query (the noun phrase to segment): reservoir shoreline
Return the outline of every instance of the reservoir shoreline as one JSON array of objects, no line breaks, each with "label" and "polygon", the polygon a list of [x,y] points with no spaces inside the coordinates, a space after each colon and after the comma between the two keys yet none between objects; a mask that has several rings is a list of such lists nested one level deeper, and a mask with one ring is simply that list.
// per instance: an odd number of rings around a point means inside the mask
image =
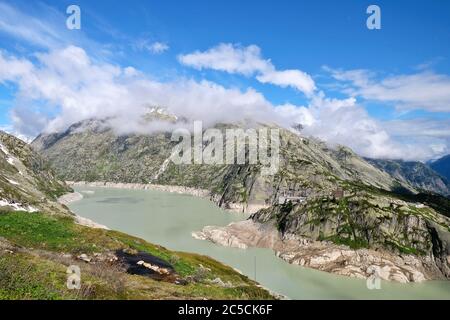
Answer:
[{"label": "reservoir shoreline", "polygon": [[84,181],[66,181],[66,184],[70,186],[87,187],[98,187],[119,189],[138,190],[150,190],[173,193],[193,196],[209,200],[222,209],[231,213],[240,213],[253,214],[260,210],[268,207],[267,205],[235,203],[231,202],[223,204],[223,206],[219,206],[220,200],[219,196],[205,189],[200,189],[191,187],[170,185],[147,184],[131,183],[123,183],[99,181],[90,182]]},{"label": "reservoir shoreline", "polygon": [[[261,226],[252,221],[246,220],[226,226],[206,226],[201,230],[191,230],[193,237],[198,240],[209,241],[219,245],[242,249],[246,249],[250,247],[270,249],[274,251],[278,258],[298,267],[306,267],[339,275],[363,279],[368,279],[375,273],[383,280],[403,283],[414,282],[422,282],[428,280],[443,279],[440,274],[430,267],[431,263],[429,258],[419,259],[410,255],[403,257],[398,256],[385,251],[380,252],[368,249],[360,250],[352,250],[348,247],[305,239],[290,238],[283,237],[276,232],[275,228],[261,232]],[[87,187],[95,187],[127,190],[149,190],[188,195],[210,200],[217,205],[208,190],[197,189],[188,187],[147,184],[115,183],[109,182],[77,182],[67,181],[68,186]],[[73,196],[73,201],[77,201],[79,196]]]},{"label": "reservoir shoreline", "polygon": [[290,264],[276,256],[272,250],[250,246],[245,250],[220,246],[210,242],[197,240],[192,237],[192,231],[201,230],[206,225],[226,226],[233,222],[238,223],[246,219],[245,215],[227,215],[211,202],[194,197],[187,197],[176,194],[151,190],[146,191],[105,188],[75,187],[75,191],[84,194],[83,200],[71,203],[69,209],[80,215],[106,225],[113,230],[121,231],[180,252],[194,252],[211,257],[241,271],[249,277],[254,278],[265,287],[294,299],[309,299],[313,298],[328,299],[450,299],[450,287],[448,281],[426,281],[420,284],[416,283],[403,284],[382,281],[382,290],[367,290],[366,280],[342,276]]},{"label": "reservoir shoreline", "polygon": [[207,190],[181,186],[162,185],[150,184],[126,183],[103,182],[101,181],[92,182],[80,181],[66,181],[66,184],[72,187],[74,186],[85,187],[99,187],[121,189],[144,190],[152,190],[172,193],[176,193],[181,194],[190,195],[202,198],[209,198],[211,195],[210,191]]}]

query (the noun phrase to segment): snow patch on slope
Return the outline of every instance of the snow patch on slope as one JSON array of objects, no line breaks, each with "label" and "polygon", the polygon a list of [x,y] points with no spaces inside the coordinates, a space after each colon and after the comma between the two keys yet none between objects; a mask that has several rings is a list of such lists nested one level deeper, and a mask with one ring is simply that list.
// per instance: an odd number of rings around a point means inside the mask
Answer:
[{"label": "snow patch on slope", "polygon": [[7,180],[10,184],[15,185],[19,185],[19,183],[13,180],[7,178]]},{"label": "snow patch on slope", "polygon": [[31,213],[33,213],[39,211],[39,210],[29,205],[25,206],[19,203],[11,202],[7,200],[3,199],[0,199],[0,207],[7,207],[11,208],[15,211],[25,211]]},{"label": "snow patch on slope", "polygon": [[5,155],[9,155],[10,154],[8,150],[4,145],[0,143],[0,149]]},{"label": "snow patch on slope", "polygon": [[6,155],[6,159],[9,164],[14,166],[15,165],[15,161],[16,159],[12,156],[11,155],[9,151],[4,145],[0,143],[0,150]]}]

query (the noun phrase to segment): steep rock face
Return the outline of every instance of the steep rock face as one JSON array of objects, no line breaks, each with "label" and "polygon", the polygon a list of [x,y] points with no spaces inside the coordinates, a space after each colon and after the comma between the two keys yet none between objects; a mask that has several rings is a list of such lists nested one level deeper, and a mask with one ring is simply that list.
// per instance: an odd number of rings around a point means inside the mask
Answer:
[{"label": "steep rock face", "polygon": [[396,194],[370,187],[357,186],[349,183],[345,189],[344,195],[328,197],[321,196],[309,199],[307,202],[294,204],[289,202],[258,211],[249,220],[231,224],[225,227],[208,226],[193,234],[194,238],[213,242],[221,245],[244,249],[248,247],[260,247],[274,249],[279,257],[290,263],[333,273],[360,278],[369,278],[375,270],[382,279],[403,282],[419,282],[426,279],[450,279],[450,219],[422,203],[412,202],[410,196],[401,199]]},{"label": "steep rock face", "polygon": [[404,184],[408,184],[417,189],[420,190],[436,193],[446,196],[450,196],[450,184],[449,180],[425,164],[420,162],[396,160],[366,159],[370,163],[376,167],[386,172],[398,180],[403,182]]},{"label": "steep rock face", "polygon": [[450,155],[448,155],[431,163],[430,165],[433,169],[444,177],[449,181],[450,181]]},{"label": "steep rock face", "polygon": [[46,210],[50,212],[67,211],[56,203],[56,198],[71,190],[64,183],[57,180],[48,163],[27,144],[21,140],[3,132],[0,132],[0,207],[8,209],[30,211]]},{"label": "steep rock face", "polygon": [[[390,190],[400,184],[386,173],[376,168],[346,148],[331,149],[322,142],[306,138],[288,130],[281,129],[280,168],[276,174],[266,176],[261,174],[261,165],[236,164],[220,165],[175,165],[169,158],[176,143],[171,140],[171,133],[158,133],[150,135],[117,135],[114,130],[108,127],[105,121],[92,120],[76,124],[63,133],[39,136],[33,143],[33,147],[51,161],[59,177],[65,180],[76,181],[106,181],[111,182],[176,185],[210,190],[216,203],[225,208],[252,212],[279,202],[280,197],[288,196],[307,197],[323,194],[329,194],[340,187],[344,180],[359,181],[365,184]],[[223,132],[231,128],[239,128],[235,125],[218,125],[215,127]]]},{"label": "steep rock face", "polygon": [[274,250],[278,257],[294,265],[298,265],[336,274],[365,279],[373,276],[375,272],[381,279],[405,283],[410,282],[420,282],[425,280],[446,278],[431,256],[417,256],[409,254],[399,254],[387,250],[359,248],[355,249],[329,242],[317,241],[292,235],[281,235],[274,227],[267,223],[262,224],[248,220],[228,225],[224,227],[217,227],[207,226],[201,231],[193,233],[193,237],[200,240],[207,240],[220,245],[244,249],[250,247],[270,248]]},{"label": "steep rock face", "polygon": [[273,225],[285,237],[297,237],[309,239],[316,241],[328,241],[355,249],[364,249],[385,250],[401,255],[412,255],[420,257],[430,257],[436,267],[444,277],[450,277],[450,249],[449,245],[450,229],[450,219],[440,214],[433,209],[422,204],[401,200],[393,194],[369,188],[364,190],[349,186],[342,198],[330,197],[323,197],[312,200],[307,203],[294,205],[290,203],[276,206],[260,211],[252,216],[253,221],[264,224]]}]

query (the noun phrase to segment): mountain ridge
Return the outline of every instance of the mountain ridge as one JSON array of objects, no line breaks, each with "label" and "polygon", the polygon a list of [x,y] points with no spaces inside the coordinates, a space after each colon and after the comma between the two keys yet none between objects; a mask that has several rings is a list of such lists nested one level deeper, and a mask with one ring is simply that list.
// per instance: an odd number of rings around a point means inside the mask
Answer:
[{"label": "mountain ridge", "polygon": [[[269,205],[275,203],[283,193],[298,194],[330,193],[339,187],[340,181],[347,180],[362,181],[367,184],[387,189],[393,189],[400,184],[386,173],[373,166],[348,149],[340,147],[336,150],[330,148],[320,141],[303,137],[292,131],[281,129],[280,170],[274,175],[267,177],[261,175],[259,166],[255,165],[175,165],[168,160],[176,143],[171,141],[169,132],[157,133],[150,135],[131,134],[127,135],[117,135],[111,128],[105,127],[103,122],[89,120],[70,127],[64,133],[45,135],[40,135],[32,144],[33,148],[42,153],[53,165],[61,179],[72,181],[100,181],[124,183],[150,183],[170,185],[180,185],[209,190],[217,196],[219,205],[226,207],[228,203],[242,203],[246,205]],[[216,125],[216,129],[225,130],[236,125]],[[411,188],[407,184],[403,188]]]},{"label": "mountain ridge", "polygon": [[420,191],[430,192],[440,194],[446,196],[450,196],[450,181],[446,177],[442,176],[428,165],[421,162],[415,161],[392,160],[378,159],[364,158],[370,163],[389,174],[400,181],[410,185]]},{"label": "mountain ridge", "polygon": [[434,169],[435,171],[439,173],[444,177],[446,177],[449,182],[450,180],[450,155],[448,155],[430,163],[430,167]]}]

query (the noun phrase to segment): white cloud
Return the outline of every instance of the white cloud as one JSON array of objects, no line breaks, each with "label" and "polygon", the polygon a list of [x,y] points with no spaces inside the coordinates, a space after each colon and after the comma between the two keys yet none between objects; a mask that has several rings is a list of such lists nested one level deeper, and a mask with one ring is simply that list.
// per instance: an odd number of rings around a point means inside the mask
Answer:
[{"label": "white cloud", "polygon": [[[300,70],[278,70],[270,60],[263,58],[260,48],[256,45],[244,46],[229,44],[221,44],[203,52],[199,51],[177,57],[181,63],[199,70],[210,69],[252,77],[263,83],[269,83],[283,87],[291,87],[305,93],[310,100],[308,106],[297,106],[290,104],[275,107],[260,93],[251,88],[244,90],[228,88],[209,81],[197,81],[181,78],[166,82],[153,81],[151,77],[132,67],[122,67],[109,63],[103,63],[105,54],[118,53],[108,45],[95,43],[78,32],[69,32],[63,27],[66,16],[57,10],[45,6],[45,20],[28,14],[0,1],[0,32],[24,43],[44,48],[47,52],[35,55],[32,60],[17,57],[0,50],[0,84],[11,81],[18,89],[11,116],[15,127],[7,130],[26,139],[41,132],[61,130],[75,122],[91,118],[115,117],[112,123],[119,132],[150,132],[154,130],[171,129],[161,123],[149,127],[140,121],[149,104],[165,106],[178,116],[196,120],[203,120],[207,126],[218,122],[233,122],[248,118],[255,121],[274,122],[286,126],[302,122],[306,134],[316,136],[331,143],[346,144],[364,156],[423,160],[434,158],[450,152],[450,120],[410,120],[376,121],[356,101],[356,97],[388,103],[407,110],[420,108],[430,111],[450,111],[450,76],[425,71],[428,66],[423,66],[414,74],[384,76],[365,70],[339,70],[327,69],[338,82],[333,84],[352,98],[346,99],[330,99],[317,90],[313,79],[306,73]],[[162,42],[139,41],[134,43],[134,49],[148,51],[154,54],[162,53],[169,49],[167,44]],[[32,7],[42,9],[41,4]]]},{"label": "white cloud", "polygon": [[265,73],[261,75],[257,76],[257,80],[263,83],[269,83],[283,87],[293,87],[302,92],[308,95],[308,96],[312,94],[315,89],[315,84],[311,77],[307,74],[299,70],[286,70],[284,71],[273,71]]},{"label": "white cloud", "polygon": [[[66,48],[36,55],[38,62],[34,64],[27,60],[0,54],[0,65],[6,67],[0,75],[0,80],[12,82],[18,85],[16,105],[12,113],[12,119],[17,129],[29,135],[38,134],[41,130],[52,131],[59,131],[78,121],[91,118],[117,117],[122,124],[120,130],[152,130],[140,127],[143,114],[148,111],[147,106],[152,105],[166,106],[172,112],[179,116],[195,120],[203,120],[207,126],[221,121],[234,122],[244,118],[267,121],[271,120],[270,113],[272,105],[259,93],[252,89],[242,91],[238,89],[228,88],[206,81],[197,82],[189,79],[180,79],[165,83],[152,80],[130,66],[125,68],[105,63],[101,64],[91,60],[85,51],[78,47],[70,46]],[[59,110],[54,117],[47,116],[55,111]]]},{"label": "white cloud", "polygon": [[300,110],[300,119],[309,119],[305,123],[305,134],[317,137],[332,144],[341,144],[351,146],[361,154],[372,157],[394,157],[398,156],[388,134],[383,129],[380,125],[367,114],[364,108],[356,104],[356,100],[352,98],[342,100],[325,98],[323,94],[319,94],[317,97],[313,98],[309,107]]},{"label": "white cloud", "polygon": [[407,120],[395,120],[385,121],[383,125],[392,137],[401,143],[413,145],[415,147],[413,159],[426,160],[439,158],[450,153],[450,121],[447,119],[411,119]]},{"label": "white cloud", "polygon": [[312,99],[309,107],[298,107],[291,105],[285,105],[274,108],[277,112],[290,119],[294,123],[301,123],[304,127],[303,132],[308,135],[317,137],[332,144],[339,144],[349,146],[361,155],[374,158],[417,160],[423,161],[443,155],[450,151],[450,144],[448,138],[450,134],[450,123],[443,127],[442,123],[430,121],[417,124],[416,129],[411,129],[416,125],[414,121],[407,120],[403,121],[380,122],[372,118],[362,106],[358,105],[355,98],[342,99],[334,99],[326,98],[322,92]]},{"label": "white cloud", "polygon": [[144,51],[144,50],[156,55],[161,54],[169,50],[170,48],[168,44],[164,42],[158,42],[160,41],[152,42],[144,39],[140,39],[133,44],[134,49],[141,50],[139,51]]},{"label": "white cloud", "polygon": [[244,47],[237,45],[223,43],[204,52],[196,51],[190,54],[180,55],[178,58],[181,63],[199,70],[206,69],[210,69],[249,76],[256,75],[256,79],[262,83],[269,83],[283,87],[293,87],[311,97],[316,88],[313,79],[305,72],[298,70],[288,70],[278,71],[270,60],[263,59],[261,53],[261,49],[255,45]]},{"label": "white cloud", "polygon": [[40,20],[28,15],[5,3],[0,2],[0,31],[8,34],[16,38],[24,40],[28,43],[30,43],[44,47],[55,47],[64,43],[68,40],[62,36],[60,32],[56,32],[54,28],[48,22]]},{"label": "white cloud", "polygon": [[204,52],[196,51],[189,54],[179,56],[179,61],[183,64],[200,70],[205,69],[211,69],[250,76],[257,72],[265,72],[273,69],[273,68],[269,60],[263,60],[261,57],[261,51],[259,47],[255,45],[251,45],[247,47],[243,47],[231,44],[221,44]]},{"label": "white cloud", "polygon": [[446,139],[450,136],[450,119],[410,119],[408,120],[392,120],[384,122],[386,126],[392,134],[396,136],[407,137],[417,137],[417,136],[433,138]]},{"label": "white cloud", "polygon": [[365,70],[353,70],[345,71],[326,68],[332,75],[335,79],[347,83],[344,92],[355,96],[359,96],[365,99],[391,103],[401,110],[423,109],[433,112],[450,112],[450,77],[447,75],[437,74],[431,71],[423,71],[419,73],[402,75],[393,75],[378,79],[375,73]]},{"label": "white cloud", "polygon": [[13,80],[25,75],[33,69],[33,65],[29,61],[21,59],[11,56],[9,56],[0,50],[0,83],[6,80]]},{"label": "white cloud", "polygon": [[153,42],[149,47],[150,52],[151,52],[154,54],[161,54],[168,50],[169,50],[169,46],[165,43],[159,42]]},{"label": "white cloud", "polygon": [[28,136],[24,135],[19,132],[16,131],[12,126],[8,125],[4,126],[0,126],[0,131],[2,131],[14,136],[20,139],[25,142],[30,143],[32,142],[33,138],[33,137]]},{"label": "white cloud", "polygon": [[220,122],[238,122],[244,119],[279,124],[287,127],[296,123],[303,123],[305,134],[315,136],[331,143],[348,145],[361,155],[373,157],[413,159],[425,160],[449,150],[449,127],[434,123],[416,125],[417,131],[409,131],[413,138],[408,138],[408,121],[401,124],[381,122],[372,119],[362,106],[358,105],[355,98],[341,99],[329,99],[321,92],[312,96],[308,106],[283,105],[275,107],[260,93],[251,88],[244,90],[225,87],[210,81],[197,81],[181,78],[168,82],[156,81],[132,67],[123,67],[91,59],[83,49],[73,46],[35,55],[37,62],[0,53],[0,82],[13,82],[18,88],[12,118],[16,131],[27,136],[33,136],[44,130],[48,132],[59,131],[78,121],[93,118],[111,118],[110,123],[121,133],[149,133],[158,130],[169,130],[173,128],[165,123],[155,123],[150,126],[142,122],[142,115],[148,112],[148,105],[163,106],[178,116],[193,120],[203,120],[205,127]]}]

